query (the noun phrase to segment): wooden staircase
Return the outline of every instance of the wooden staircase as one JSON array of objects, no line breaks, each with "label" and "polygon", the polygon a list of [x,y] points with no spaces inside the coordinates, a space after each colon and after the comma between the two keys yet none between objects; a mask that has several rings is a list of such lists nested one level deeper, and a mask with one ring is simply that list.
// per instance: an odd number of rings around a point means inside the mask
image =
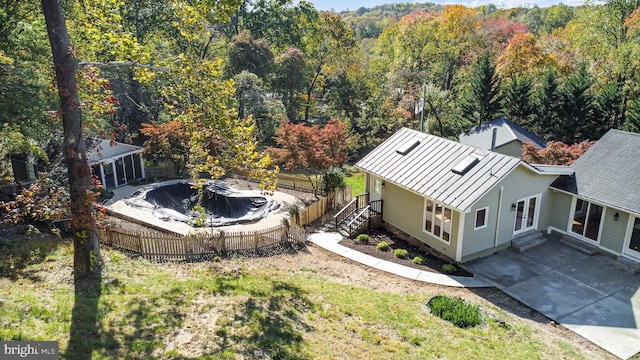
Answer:
[{"label": "wooden staircase", "polygon": [[334,216],[335,229],[342,234],[348,237],[352,237],[357,235],[362,232],[365,226],[369,229],[371,228],[371,219],[378,216],[382,218],[382,200],[378,200],[370,201],[368,193],[358,195]]}]

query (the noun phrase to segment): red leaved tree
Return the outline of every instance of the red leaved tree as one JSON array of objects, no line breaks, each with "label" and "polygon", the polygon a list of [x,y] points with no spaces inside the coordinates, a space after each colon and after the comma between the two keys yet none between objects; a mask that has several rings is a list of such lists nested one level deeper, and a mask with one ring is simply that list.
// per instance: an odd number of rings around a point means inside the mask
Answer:
[{"label": "red leaved tree", "polygon": [[176,177],[182,177],[189,159],[190,145],[190,137],[183,123],[176,121],[172,121],[159,124],[156,121],[151,124],[142,124],[142,129],[139,131],[147,138],[144,143],[145,153],[147,157],[153,160],[158,160],[162,159],[167,160],[172,164]]},{"label": "red leaved tree", "polygon": [[559,141],[551,141],[547,143],[547,147],[543,149],[536,149],[533,143],[527,142],[523,143],[522,152],[523,152],[522,159],[527,162],[533,164],[569,165],[570,165],[576,160],[593,145],[595,141],[586,140],[569,146],[563,142]]},{"label": "red leaved tree", "polygon": [[335,119],[329,121],[323,128],[317,125],[309,126],[302,124],[292,124],[285,121],[278,130],[274,139],[279,146],[266,149],[272,157],[274,163],[278,164],[291,171],[301,171],[310,181],[314,187],[314,191],[317,195],[322,180],[321,176],[312,177],[328,171],[332,166],[343,164],[347,159],[348,137],[345,124]]}]

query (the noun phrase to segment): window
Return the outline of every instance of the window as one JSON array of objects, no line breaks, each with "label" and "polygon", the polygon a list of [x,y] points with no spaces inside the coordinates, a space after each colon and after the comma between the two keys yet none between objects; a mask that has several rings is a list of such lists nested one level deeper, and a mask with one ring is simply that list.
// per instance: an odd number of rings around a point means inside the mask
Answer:
[{"label": "window", "polygon": [[379,195],[380,195],[382,190],[382,184],[380,179],[378,178],[374,178],[374,187],[373,192]]},{"label": "window", "polygon": [[425,210],[424,214],[425,218],[424,225],[424,231],[433,235],[449,243],[451,234],[452,224],[452,218],[453,210],[439,203],[427,199],[425,202]]},{"label": "window", "polygon": [[587,238],[597,241],[603,212],[603,207],[585,200],[577,199],[572,223],[571,228],[572,232]]},{"label": "window", "polygon": [[479,209],[476,210],[475,221],[474,230],[477,230],[482,229],[487,227],[488,206],[483,208]]}]

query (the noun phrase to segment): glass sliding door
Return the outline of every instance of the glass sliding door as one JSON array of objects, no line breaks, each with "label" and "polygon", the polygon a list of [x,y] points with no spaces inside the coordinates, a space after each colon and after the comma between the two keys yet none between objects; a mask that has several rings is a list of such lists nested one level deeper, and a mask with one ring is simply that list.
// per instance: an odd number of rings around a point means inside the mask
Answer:
[{"label": "glass sliding door", "polygon": [[576,203],[574,210],[573,218],[571,226],[571,232],[592,240],[598,241],[599,232],[602,220],[603,211],[603,207],[582,199],[576,199]]},{"label": "glass sliding door", "polygon": [[631,223],[631,227],[627,246],[625,246],[625,253],[633,256],[640,259],[640,217],[636,216]]}]

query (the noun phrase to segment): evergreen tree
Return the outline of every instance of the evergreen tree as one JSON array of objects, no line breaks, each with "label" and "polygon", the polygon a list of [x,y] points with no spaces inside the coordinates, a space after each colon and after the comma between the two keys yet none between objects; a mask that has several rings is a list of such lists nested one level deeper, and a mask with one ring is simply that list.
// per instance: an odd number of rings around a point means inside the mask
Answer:
[{"label": "evergreen tree", "polygon": [[568,144],[572,144],[589,139],[596,139],[600,137],[599,130],[594,118],[594,97],[591,91],[591,87],[593,82],[585,66],[581,65],[577,71],[566,79],[560,93],[560,103],[559,107],[560,123],[558,134],[559,140]]},{"label": "evergreen tree", "polygon": [[550,68],[543,74],[542,82],[535,96],[535,120],[531,129],[538,135],[542,137],[547,141],[556,140],[557,134],[559,130],[559,105],[560,100],[559,85],[554,69]]},{"label": "evergreen tree", "polygon": [[627,114],[624,124],[622,125],[622,129],[627,131],[640,133],[640,98],[636,98],[633,102],[629,108]]},{"label": "evergreen tree", "polygon": [[502,111],[502,100],[500,90],[500,80],[495,71],[495,67],[492,63],[488,53],[481,57],[475,67],[469,82],[470,87],[462,99],[460,107],[461,117],[478,125],[492,120],[501,115]]},{"label": "evergreen tree", "polygon": [[531,128],[534,110],[534,105],[532,99],[532,95],[533,85],[531,79],[525,75],[521,76],[513,75],[504,90],[503,101],[504,114],[512,121],[522,126]]},{"label": "evergreen tree", "polygon": [[611,128],[619,128],[622,124],[622,117],[624,112],[622,99],[623,95],[620,87],[615,82],[607,85],[597,94],[595,99],[594,118],[596,121],[596,125],[599,125],[599,133],[603,134]]}]

